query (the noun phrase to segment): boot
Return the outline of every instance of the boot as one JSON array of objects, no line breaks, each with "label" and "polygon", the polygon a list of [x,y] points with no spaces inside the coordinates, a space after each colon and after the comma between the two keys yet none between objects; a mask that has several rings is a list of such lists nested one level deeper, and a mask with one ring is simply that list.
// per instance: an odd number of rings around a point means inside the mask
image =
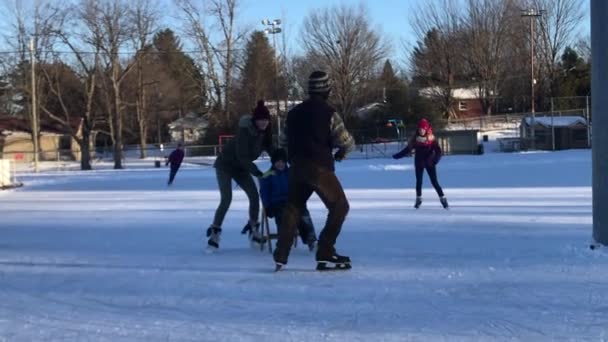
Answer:
[{"label": "boot", "polygon": [[219,247],[220,238],[221,234],[221,228],[213,226],[210,226],[207,230],[206,234],[208,238],[209,236],[208,242],[208,246],[209,248],[218,249]]},{"label": "boot", "polygon": [[287,259],[278,255],[277,250],[276,248],[273,254],[273,258],[275,263],[275,272],[277,272],[281,270],[287,263]]},{"label": "boot", "polygon": [[339,270],[346,270],[351,269],[351,259],[347,256],[340,255],[335,252],[328,256],[322,256],[317,251],[317,265],[316,270],[320,271]]},{"label": "boot", "polygon": [[422,197],[416,197],[415,205],[414,207],[415,209],[419,209],[422,203]]},{"label": "boot", "polygon": [[440,201],[444,209],[448,209],[449,207],[447,199],[444,195],[443,197],[440,197]]},{"label": "boot", "polygon": [[249,223],[247,223],[245,227],[243,229],[241,233],[243,234],[248,231],[248,236],[250,240],[251,241],[258,244],[262,244],[265,243],[266,239],[260,230],[260,224],[258,223],[253,224]]}]

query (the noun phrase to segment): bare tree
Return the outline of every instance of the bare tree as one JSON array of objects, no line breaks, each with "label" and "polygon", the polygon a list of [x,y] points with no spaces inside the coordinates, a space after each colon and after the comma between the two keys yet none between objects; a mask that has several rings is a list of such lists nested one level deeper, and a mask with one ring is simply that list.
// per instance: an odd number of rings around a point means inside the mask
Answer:
[{"label": "bare tree", "polygon": [[222,102],[222,84],[216,67],[214,52],[214,48],[210,38],[208,23],[205,20],[205,10],[196,5],[190,0],[174,0],[180,11],[185,33],[193,42],[199,51],[199,57],[205,77],[211,83],[211,87],[208,87],[209,93],[207,97],[213,102],[213,107],[220,109],[223,107]]},{"label": "bare tree", "polygon": [[[39,0],[32,3],[18,0],[5,0],[4,5],[10,16],[7,21],[10,22],[9,27],[4,36],[7,45],[18,52],[17,57],[12,60],[13,64],[11,68],[14,76],[12,81],[16,90],[27,103],[21,103],[27,113],[25,117],[30,121],[33,145],[38,145],[40,130],[40,115],[32,115],[40,107],[40,103],[45,101],[44,96],[41,91],[43,76],[39,73],[33,72],[36,76],[34,80],[29,72],[33,62],[38,63],[44,63],[52,59],[56,36],[52,34],[63,24],[63,20],[60,16],[60,11],[48,0]],[[35,103],[31,100],[35,93],[39,95],[35,97]],[[28,54],[29,50],[33,50],[31,58]],[[32,86],[33,80],[36,87]]]},{"label": "bare tree", "polygon": [[591,40],[590,35],[587,35],[582,38],[580,38],[576,44],[576,49],[581,58],[582,58],[588,63],[592,62],[591,61]]},{"label": "bare tree", "polygon": [[356,7],[343,5],[313,11],[305,18],[301,34],[301,41],[311,62],[317,67],[329,71],[333,82],[332,93],[336,103],[337,109],[346,119],[354,113],[356,104],[357,95],[369,79],[369,71],[379,67],[380,62],[384,59],[388,49],[388,45],[375,30],[371,28],[368,17],[369,12],[362,6]]},{"label": "bare tree", "polygon": [[215,54],[223,72],[224,82],[224,113],[230,121],[231,110],[230,97],[232,93],[232,88],[233,74],[235,67],[235,48],[244,38],[247,32],[238,32],[235,23],[238,7],[238,0],[212,0],[209,12],[215,19],[223,35],[223,40],[215,49]]},{"label": "bare tree", "polygon": [[542,69],[549,84],[550,95],[554,97],[557,93],[558,63],[561,55],[566,46],[573,45],[577,30],[584,17],[583,11],[584,5],[583,0],[531,0],[531,6],[544,11],[543,15],[539,21],[539,42],[537,50]]},{"label": "bare tree", "polygon": [[[239,0],[211,0],[207,6],[197,6],[193,0],[174,0],[180,11],[186,34],[195,44],[200,52],[199,57],[205,77],[211,84],[206,88],[211,90],[207,97],[213,102],[213,109],[222,111],[224,122],[230,121],[231,109],[230,101],[233,85],[234,74],[236,67],[236,58],[235,53],[247,34],[247,30],[240,30],[236,28],[239,3]],[[221,38],[219,42],[214,42],[210,33],[214,29],[219,30]]]},{"label": "bare tree", "polygon": [[140,159],[146,158],[146,153],[148,130],[148,105],[147,88],[156,82],[153,80],[145,80],[145,73],[144,68],[148,50],[150,50],[151,38],[157,28],[157,24],[159,15],[158,10],[158,3],[154,0],[137,0],[133,2],[132,16],[135,27],[134,44],[137,48],[137,74],[136,107],[136,119],[138,126],[138,131],[140,146]]},{"label": "bare tree", "polygon": [[459,9],[460,4],[455,0],[430,0],[413,11],[414,15],[410,21],[419,46],[413,50],[412,58],[413,74],[416,79],[423,81],[425,87],[425,96],[430,96],[440,105],[445,117],[450,118],[457,117],[453,108],[454,102],[453,91],[456,87],[457,78],[461,76],[462,70],[463,51],[462,46],[462,15]]},{"label": "bare tree", "polygon": [[503,81],[513,70],[509,61],[509,51],[512,47],[512,40],[516,29],[520,28],[519,8],[514,0],[468,0],[466,14],[463,20],[463,28],[465,32],[463,49],[466,51],[463,55],[467,65],[468,75],[477,86],[480,102],[485,114],[489,115],[493,106],[495,98],[499,93]]},{"label": "bare tree", "polygon": [[132,70],[138,59],[137,55],[133,58],[127,59],[123,64],[121,60],[121,51],[135,34],[135,29],[129,5],[121,0],[81,0],[85,7],[91,8],[86,25],[93,31],[100,32],[102,38],[100,46],[101,54],[101,59],[105,65],[104,69],[107,74],[107,79],[100,83],[100,88],[104,93],[107,118],[114,147],[114,169],[121,169],[123,156],[123,122],[124,102],[122,98],[122,83],[128,73]]},{"label": "bare tree", "polygon": [[[49,90],[60,104],[60,112],[53,111],[43,106],[42,111],[50,118],[56,122],[60,123],[78,144],[81,152],[81,170],[91,170],[91,149],[93,142],[95,127],[100,119],[100,111],[95,108],[95,97],[101,72],[100,63],[101,48],[103,40],[101,29],[98,25],[93,25],[97,16],[95,3],[91,1],[82,1],[79,5],[71,6],[61,10],[67,22],[54,33],[68,49],[74,65],[72,70],[79,79],[82,88],[79,92],[66,87],[65,80],[61,73],[63,68],[44,69],[44,75]],[[68,106],[66,97],[73,97],[79,96],[80,107]],[[80,123],[78,128],[74,130],[74,122],[80,117]],[[59,56],[64,60],[66,56]],[[55,71],[54,75],[48,72]]]}]

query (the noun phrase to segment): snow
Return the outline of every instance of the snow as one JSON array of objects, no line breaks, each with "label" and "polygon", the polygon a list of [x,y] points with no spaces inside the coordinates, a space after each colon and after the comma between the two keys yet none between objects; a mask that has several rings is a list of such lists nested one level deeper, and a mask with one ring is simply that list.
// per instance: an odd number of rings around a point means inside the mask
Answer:
[{"label": "snow", "polygon": [[[293,251],[285,271],[274,274],[270,253],[251,249],[240,230],[246,219],[247,201],[243,191],[235,191],[233,204],[225,222],[220,252],[205,254],[203,231],[210,223],[219,198],[213,168],[189,165],[178,173],[174,187],[166,188],[168,170],[142,166],[124,170],[20,172],[25,188],[0,192],[0,341],[491,341],[608,341],[608,253],[588,250],[592,228],[590,151],[565,151],[550,153],[518,153],[444,157],[439,166],[439,179],[453,208],[444,211],[431,188],[425,187],[423,208],[414,211],[412,159],[345,160],[337,169],[352,207],[337,245],[338,250],[354,259],[351,272],[317,273],[314,269],[314,256],[301,245]],[[327,213],[316,196],[309,205],[318,231]]]},{"label": "snow", "polygon": [[[539,117],[535,117],[534,120],[537,125],[541,125],[547,127],[568,127],[573,126],[578,124],[585,125],[587,124],[586,119],[582,117],[578,116],[557,116],[553,117],[547,116],[541,116]],[[531,125],[532,121],[532,117],[526,117],[525,121],[527,125]]]},{"label": "snow", "polygon": [[[457,100],[476,100],[480,98],[480,89],[476,87],[470,87],[468,88],[456,88],[451,90],[452,97]],[[420,90],[420,93],[424,96],[433,98],[431,97],[443,96],[445,90],[440,87],[428,87]]]}]

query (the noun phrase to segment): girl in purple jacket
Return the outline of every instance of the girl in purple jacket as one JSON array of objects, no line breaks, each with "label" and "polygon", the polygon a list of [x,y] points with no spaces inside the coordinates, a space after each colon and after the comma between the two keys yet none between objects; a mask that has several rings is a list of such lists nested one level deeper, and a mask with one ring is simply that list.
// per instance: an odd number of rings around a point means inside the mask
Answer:
[{"label": "girl in purple jacket", "polygon": [[403,150],[393,156],[394,159],[399,159],[411,154],[412,149],[415,150],[416,197],[415,208],[418,209],[422,203],[422,185],[424,169],[428,173],[430,180],[438,195],[443,208],[448,209],[448,203],[445,197],[442,189],[438,182],[437,175],[436,166],[440,160],[442,155],[442,151],[433,134],[431,125],[426,119],[422,119],[418,124],[416,135],[411,139]]}]

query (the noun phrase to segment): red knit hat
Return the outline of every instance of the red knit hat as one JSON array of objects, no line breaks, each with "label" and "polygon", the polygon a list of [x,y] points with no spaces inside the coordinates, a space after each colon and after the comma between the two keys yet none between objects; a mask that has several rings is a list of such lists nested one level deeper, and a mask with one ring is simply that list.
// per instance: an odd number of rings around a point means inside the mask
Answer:
[{"label": "red knit hat", "polygon": [[264,104],[264,100],[259,100],[256,107],[253,111],[252,118],[254,121],[259,120],[271,120],[270,113],[268,109]]},{"label": "red knit hat", "polygon": [[418,129],[424,129],[428,131],[431,127],[430,123],[425,119],[424,118],[420,120],[418,124]]}]

